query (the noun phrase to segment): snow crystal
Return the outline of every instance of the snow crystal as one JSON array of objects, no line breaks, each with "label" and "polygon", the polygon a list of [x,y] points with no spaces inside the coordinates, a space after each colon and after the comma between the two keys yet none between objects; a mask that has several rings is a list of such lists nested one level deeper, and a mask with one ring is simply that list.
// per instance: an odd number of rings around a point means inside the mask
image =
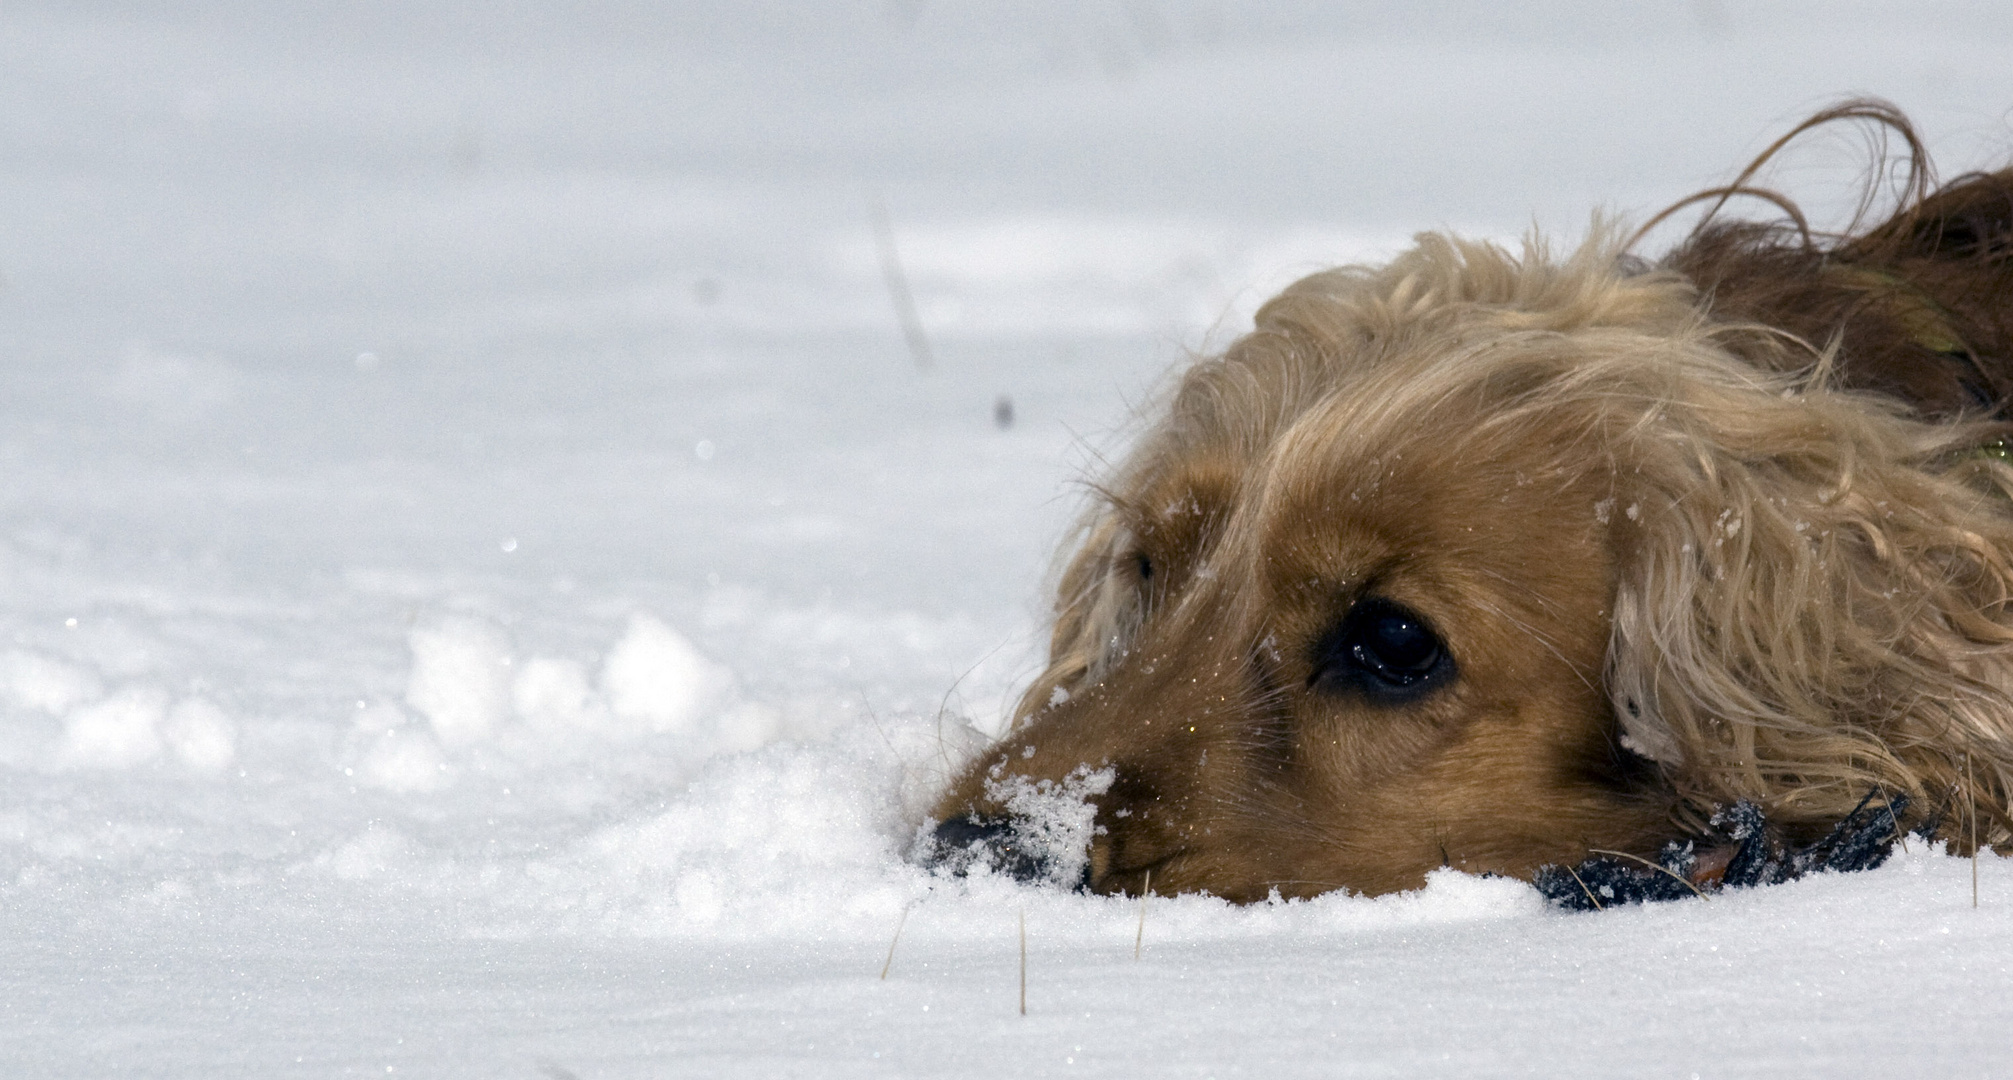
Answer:
[{"label": "snow crystal", "polygon": [[987,798],[1000,804],[1011,818],[1018,847],[1029,855],[1051,883],[1066,887],[1074,886],[1084,875],[1090,846],[1097,828],[1094,823],[1097,807],[1093,798],[1108,792],[1117,774],[1110,766],[1093,770],[1089,765],[1078,766],[1059,782],[1047,779],[1032,781],[1023,776],[1002,776],[1005,763],[995,764],[984,786]]}]

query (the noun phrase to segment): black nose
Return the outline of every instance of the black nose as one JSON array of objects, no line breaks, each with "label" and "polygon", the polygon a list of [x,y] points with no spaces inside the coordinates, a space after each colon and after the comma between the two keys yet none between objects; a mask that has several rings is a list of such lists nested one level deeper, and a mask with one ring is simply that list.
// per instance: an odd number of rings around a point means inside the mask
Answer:
[{"label": "black nose", "polygon": [[[1011,817],[982,817],[970,815],[942,822],[930,835],[926,860],[930,865],[947,870],[957,876],[964,876],[977,866],[1022,882],[1054,880],[1055,855],[1029,843],[1018,819]],[[1087,869],[1084,880],[1073,883],[1079,889],[1087,887]]]}]

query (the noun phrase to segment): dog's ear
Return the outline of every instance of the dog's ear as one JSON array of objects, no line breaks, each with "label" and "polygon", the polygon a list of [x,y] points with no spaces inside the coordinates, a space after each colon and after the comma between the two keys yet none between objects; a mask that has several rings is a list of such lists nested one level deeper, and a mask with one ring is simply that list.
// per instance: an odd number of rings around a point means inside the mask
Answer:
[{"label": "dog's ear", "polygon": [[[2013,485],[2003,429],[1951,420],[2008,417],[2013,385],[2013,170],[1966,175],[1932,192],[1927,154],[1905,119],[1888,104],[1859,100],[1819,113],[1768,149],[1729,186],[1688,199],[1757,195],[1786,211],[1785,223],[1705,221],[1662,262],[1695,286],[1717,349],[1798,384],[1747,391],[1691,383],[1631,441],[1643,466],[1630,565],[1617,597],[1609,683],[1627,744],[1655,760],[1697,807],[1752,797],[1788,820],[1834,821],[1873,791],[1904,793],[1950,823],[1988,817],[1981,842],[2013,834],[2006,798],[2013,765],[2013,578]],[[1864,122],[1907,143],[1894,213],[1870,227],[1862,219],[1889,173],[1870,176],[1861,219],[1839,236],[1814,233],[1792,202],[1749,183],[1764,163],[1799,132],[1837,121]]]},{"label": "dog's ear", "polygon": [[1976,449],[2003,433],[1997,426],[1926,424],[1866,396],[1815,385],[1713,383],[1694,379],[1625,436],[1617,541],[1623,552],[1607,681],[1627,747],[1658,762],[1678,793],[1698,812],[1745,798],[1757,801],[1778,821],[1816,829],[1841,818],[1870,793],[1907,794],[1926,816],[1942,813],[1947,836],[1975,804],[1983,843],[2008,835],[2006,794],[2013,764],[2013,469]]}]

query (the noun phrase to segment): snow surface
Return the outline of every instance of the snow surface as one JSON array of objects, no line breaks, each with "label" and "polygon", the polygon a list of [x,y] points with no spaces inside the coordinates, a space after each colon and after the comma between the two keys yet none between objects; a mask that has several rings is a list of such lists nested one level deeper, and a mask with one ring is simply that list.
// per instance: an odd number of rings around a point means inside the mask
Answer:
[{"label": "snow surface", "polygon": [[[74,4],[0,3],[0,887],[0,1062],[9,1076],[1489,1076],[2001,1075],[2013,1000],[2013,863],[1986,857],[1973,911],[1970,864],[1917,848],[1881,870],[1688,903],[1571,917],[1516,883],[1438,874],[1421,893],[1235,909],[1198,896],[1133,904],[990,880],[943,884],[902,859],[936,784],[991,734],[1040,655],[1042,574],[1091,471],[1175,363],[1234,335],[1263,296],[1312,267],[1391,252],[1416,228],[1577,233],[1596,206],[1640,214],[1726,175],[1791,122],[1844,91],[1884,93],[1913,113],[1951,173],[2008,156],[2013,9],[1989,3],[1365,5],[1139,2],[700,4]],[[918,372],[890,309],[870,221],[886,205],[937,363]],[[1859,144],[1818,138],[1777,177],[1836,220]],[[1027,1016],[1019,1015],[1020,920],[1026,919]]]}]

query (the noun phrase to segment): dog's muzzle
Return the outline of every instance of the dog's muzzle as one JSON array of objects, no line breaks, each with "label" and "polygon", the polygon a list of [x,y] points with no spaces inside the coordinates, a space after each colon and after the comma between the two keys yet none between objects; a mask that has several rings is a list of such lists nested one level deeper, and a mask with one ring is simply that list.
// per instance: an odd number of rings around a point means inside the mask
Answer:
[{"label": "dog's muzzle", "polygon": [[[1055,855],[1030,842],[1020,820],[1013,817],[968,815],[943,822],[923,837],[919,847],[920,861],[931,868],[962,878],[979,869],[1027,883],[1057,880]],[[1075,881],[1061,883],[1079,890],[1089,889],[1089,869],[1087,865]]]}]

